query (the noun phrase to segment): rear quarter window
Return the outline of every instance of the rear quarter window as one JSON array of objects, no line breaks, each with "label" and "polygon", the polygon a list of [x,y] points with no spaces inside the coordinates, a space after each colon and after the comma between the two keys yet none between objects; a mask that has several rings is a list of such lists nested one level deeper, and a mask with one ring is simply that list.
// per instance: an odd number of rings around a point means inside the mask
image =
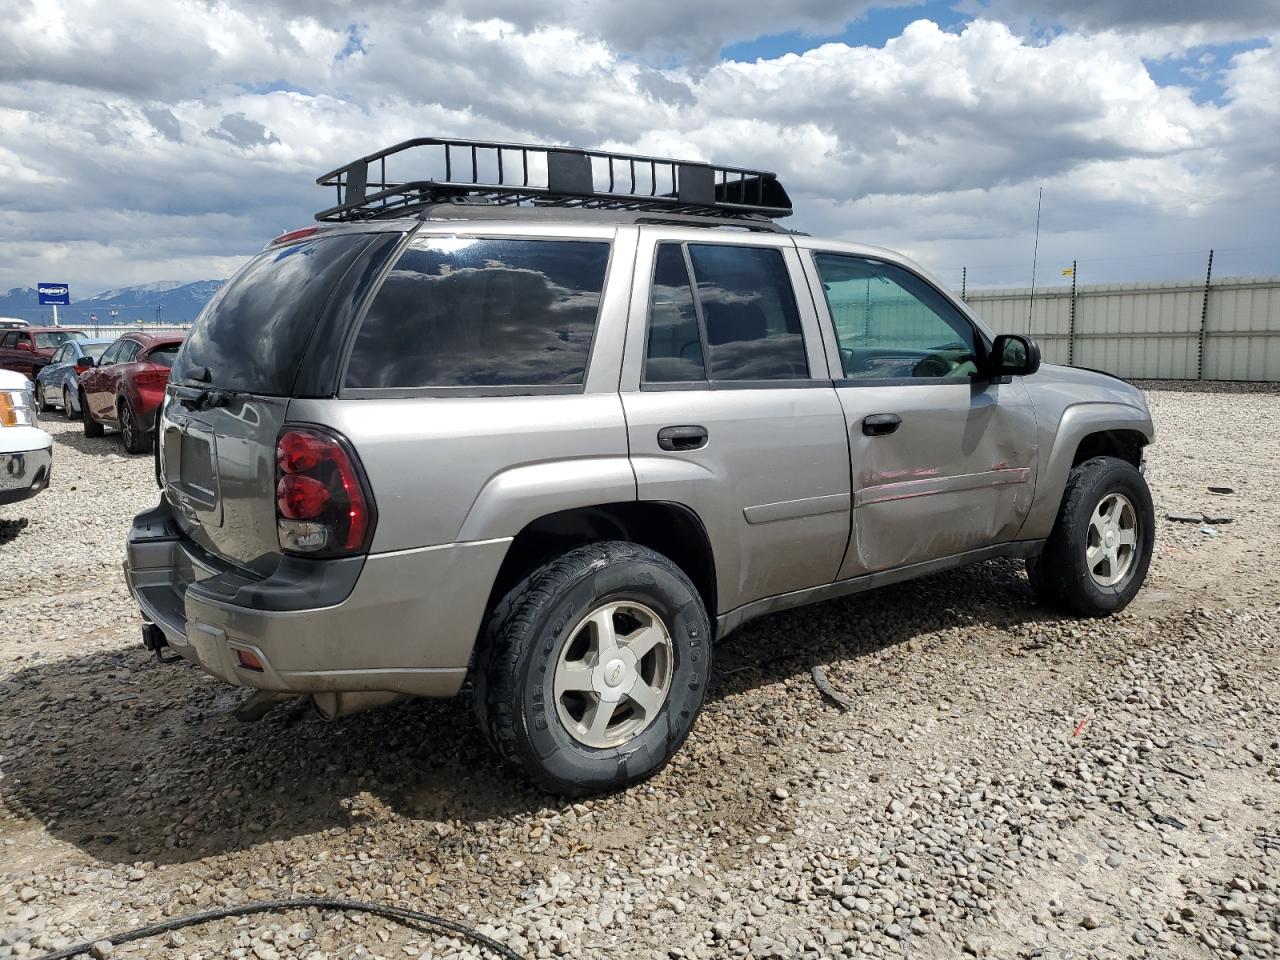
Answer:
[{"label": "rear quarter window", "polygon": [[510,239],[463,239],[434,236],[415,239],[396,262],[370,305],[357,336],[346,373],[345,386],[352,389],[527,387],[583,384],[610,253],[608,242]]}]

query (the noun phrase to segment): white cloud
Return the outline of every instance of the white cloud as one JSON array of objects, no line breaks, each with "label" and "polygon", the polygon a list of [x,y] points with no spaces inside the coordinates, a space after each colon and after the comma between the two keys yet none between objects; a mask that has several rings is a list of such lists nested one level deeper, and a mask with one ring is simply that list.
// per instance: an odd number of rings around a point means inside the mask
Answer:
[{"label": "white cloud", "polygon": [[[155,3],[40,0],[0,26],[0,289],[21,285],[54,267],[75,273],[79,291],[140,281],[216,277],[279,231],[302,223],[333,198],[313,184],[316,175],[381,146],[425,134],[569,143],[768,167],[777,170],[797,201],[796,227],[898,246],[939,264],[1028,262],[1036,187],[1046,185],[1045,250],[1100,256],[1271,241],[1280,204],[1274,145],[1280,86],[1280,55],[1274,45],[1201,64],[1220,78],[1222,102],[1197,103],[1185,87],[1158,85],[1143,62],[1150,43],[1124,30],[1124,4],[1103,32],[1061,31],[1048,38],[1025,37],[995,19],[975,20],[956,33],[919,20],[883,46],[822,45],[805,53],[749,63],[693,61],[660,67],[653,48],[686,55],[747,34],[719,23],[726,5],[661,5],[639,26],[621,4],[588,25],[578,4],[536,8],[509,0],[434,9],[392,2],[362,7],[354,44],[349,12],[336,4]],[[815,2],[761,8],[758,30],[838,27],[864,5]],[[1249,262],[1265,270],[1265,251]]]}]

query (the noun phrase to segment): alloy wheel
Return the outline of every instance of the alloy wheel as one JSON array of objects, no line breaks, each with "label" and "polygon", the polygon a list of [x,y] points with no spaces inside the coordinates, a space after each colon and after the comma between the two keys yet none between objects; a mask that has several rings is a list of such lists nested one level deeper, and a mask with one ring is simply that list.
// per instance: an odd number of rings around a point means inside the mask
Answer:
[{"label": "alloy wheel", "polygon": [[633,601],[603,603],[587,614],[574,629],[562,647],[553,675],[553,693],[558,717],[569,734],[585,746],[598,749],[617,747],[635,738],[653,723],[669,695],[673,670],[674,646],[668,629],[659,616],[647,606]]},{"label": "alloy wheel", "polygon": [[1092,577],[1099,586],[1110,587],[1120,583],[1128,573],[1137,554],[1137,514],[1132,502],[1124,494],[1112,493],[1104,496],[1090,516],[1086,550],[1086,562]]},{"label": "alloy wheel", "polygon": [[134,445],[136,429],[130,405],[126,402],[121,406],[120,417],[120,422],[123,441],[127,449],[132,450]]}]

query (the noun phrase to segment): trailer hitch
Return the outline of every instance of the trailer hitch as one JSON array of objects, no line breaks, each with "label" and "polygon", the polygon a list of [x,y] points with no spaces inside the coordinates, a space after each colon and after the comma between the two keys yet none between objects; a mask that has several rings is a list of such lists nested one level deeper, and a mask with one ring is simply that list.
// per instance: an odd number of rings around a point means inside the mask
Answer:
[{"label": "trailer hitch", "polygon": [[167,638],[161,629],[154,623],[144,623],[142,629],[142,643],[145,649],[153,652],[157,661],[162,664],[170,664],[178,662],[183,658],[175,654],[164,655],[162,650],[168,646]]}]

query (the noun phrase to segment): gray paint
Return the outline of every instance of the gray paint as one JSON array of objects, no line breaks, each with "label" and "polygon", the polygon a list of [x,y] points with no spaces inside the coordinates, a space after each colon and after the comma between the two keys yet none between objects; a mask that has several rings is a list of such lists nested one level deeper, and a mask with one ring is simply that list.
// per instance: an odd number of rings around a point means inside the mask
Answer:
[{"label": "gray paint", "polygon": [[[648,499],[683,504],[700,518],[714,551],[720,633],[755,615],[986,558],[1034,553],[1051,530],[1073,455],[1082,437],[1099,429],[1130,429],[1152,438],[1150,415],[1138,390],[1107,376],[1045,365],[1034,377],[961,382],[832,383],[831,370],[840,370],[837,346],[811,256],[815,249],[883,258],[943,286],[910,261],[878,248],[793,236],[674,226],[488,219],[425,224],[420,230],[447,236],[592,237],[614,243],[585,383],[576,392],[538,395],[415,397],[364,391],[331,399],[245,400],[197,413],[169,403],[163,418],[166,439],[192,430],[212,436],[216,468],[212,498],[193,497],[172,443],[164,446],[168,498],[181,511],[179,536],[131,542],[125,569],[145,617],[161,626],[174,648],[229,681],[270,690],[373,691],[450,696],[462,683],[495,578],[512,539],[537,518],[575,508]],[[641,386],[651,268],[659,239],[763,246],[781,249],[795,292],[812,380],[700,390]],[[213,575],[225,560],[268,576],[280,558],[274,519],[274,438],[285,423],[320,423],[348,437],[368,478],[379,515],[371,552],[349,597],[316,610],[263,611],[228,603],[186,585]],[[705,426],[709,442],[698,450],[667,452],[656,439],[664,426]],[[897,413],[902,425],[890,435],[869,437],[861,431],[863,417]],[[234,662],[236,649],[253,651],[268,668],[250,675]],[[950,298],[988,343],[993,333],[965,304]]]}]

